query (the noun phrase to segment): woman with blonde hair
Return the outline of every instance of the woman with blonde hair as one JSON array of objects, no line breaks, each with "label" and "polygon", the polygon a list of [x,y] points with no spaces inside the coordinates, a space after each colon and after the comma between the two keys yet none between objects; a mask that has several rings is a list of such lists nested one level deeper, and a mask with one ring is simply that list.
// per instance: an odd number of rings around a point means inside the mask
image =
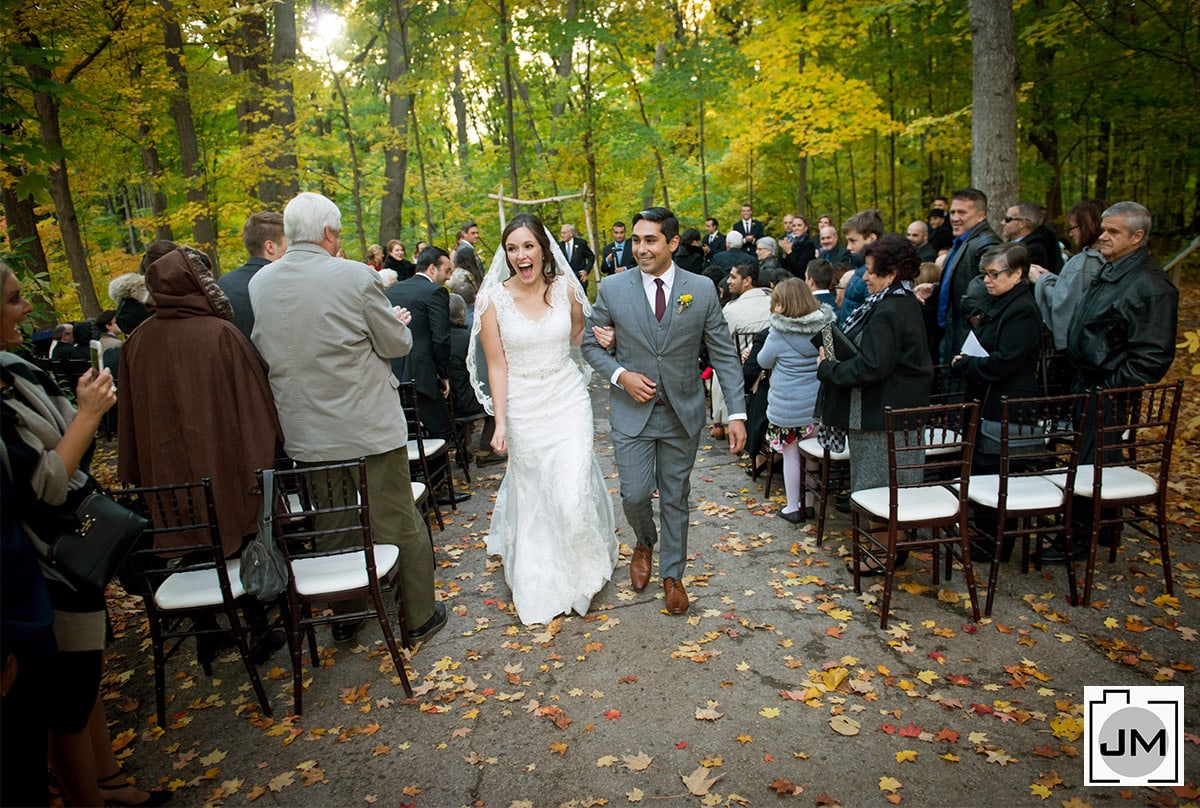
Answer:
[{"label": "woman with blonde hair", "polygon": [[829,305],[818,303],[805,282],[797,278],[788,278],[776,285],[771,296],[770,328],[765,343],[756,358],[760,366],[772,371],[767,407],[767,438],[772,448],[782,454],[786,502],[779,515],[786,521],[799,525],[813,509],[801,501],[803,465],[798,443],[812,432],[814,418],[814,408],[820,384],[817,378],[818,350],[811,339],[835,318]]}]

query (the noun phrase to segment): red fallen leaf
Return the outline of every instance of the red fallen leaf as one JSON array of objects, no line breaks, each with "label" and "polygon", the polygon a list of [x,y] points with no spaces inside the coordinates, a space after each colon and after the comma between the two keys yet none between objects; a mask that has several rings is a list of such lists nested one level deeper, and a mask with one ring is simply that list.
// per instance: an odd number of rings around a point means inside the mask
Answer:
[{"label": "red fallen leaf", "polygon": [[945,709],[961,709],[962,705],[960,699],[950,699],[942,698],[939,702]]},{"label": "red fallen leaf", "polygon": [[482,696],[490,696],[495,695],[496,691],[495,688],[489,688],[484,689],[481,693]]},{"label": "red fallen leaf", "polygon": [[675,748],[681,750],[687,747],[687,741],[681,741],[675,744]]},{"label": "red fallen leaf", "polygon": [[880,725],[880,729],[884,732],[888,734],[895,734],[897,730],[896,725],[889,723],[885,723]]},{"label": "red fallen leaf", "polygon": [[484,606],[492,606],[496,605],[499,601],[495,598],[489,598],[484,600]]},{"label": "red fallen leaf", "polygon": [[831,807],[836,806],[840,808],[841,803],[835,798],[827,794],[821,794],[815,798],[815,804],[818,806],[829,806]]},{"label": "red fallen leaf", "polygon": [[769,754],[765,754],[763,758],[764,762],[774,762],[774,760],[773,756]]},{"label": "red fallen leaf", "polygon": [[1048,743],[1043,745],[1035,745],[1033,750],[1035,755],[1042,757],[1053,759],[1061,755],[1061,753],[1050,744]]},{"label": "red fallen leaf", "polygon": [[959,738],[959,732],[944,727],[934,738],[935,741],[940,741],[944,740],[953,743],[957,743]]},{"label": "red fallen leaf", "polygon": [[983,715],[994,714],[994,709],[987,705],[972,702],[971,709],[978,714]]},{"label": "red fallen leaf", "polygon": [[1200,788],[1197,788],[1193,783],[1189,782],[1182,786],[1174,786],[1170,788],[1177,796],[1184,799],[1193,800],[1200,796]]},{"label": "red fallen leaf", "polygon": [[933,651],[928,654],[928,658],[935,660],[943,664],[945,663],[945,655],[940,652]]},{"label": "red fallen leaf", "polygon": [[637,676],[632,675],[622,676],[619,680],[618,678],[618,683],[625,684],[636,683],[638,680]]},{"label": "red fallen leaf", "polygon": [[839,626],[831,626],[826,629],[826,636],[840,639],[842,636],[842,628]]},{"label": "red fallen leaf", "polygon": [[915,725],[914,723],[910,722],[907,726],[899,728],[899,737],[919,737],[922,731],[921,727]]},{"label": "red fallen leaf", "polygon": [[606,720],[615,720],[621,718],[621,714],[620,710],[614,709],[610,709],[604,713]]},{"label": "red fallen leaf", "polygon": [[1184,738],[1185,742],[1200,746],[1200,735],[1184,732]]},{"label": "red fallen leaf", "polygon": [[977,633],[978,629],[978,625],[971,623],[973,624],[962,624],[961,628],[964,632],[969,634],[973,634]]},{"label": "red fallen leaf", "polygon": [[959,674],[951,674],[946,676],[946,680],[950,683],[955,685],[966,686],[970,684],[969,678],[965,675]]}]

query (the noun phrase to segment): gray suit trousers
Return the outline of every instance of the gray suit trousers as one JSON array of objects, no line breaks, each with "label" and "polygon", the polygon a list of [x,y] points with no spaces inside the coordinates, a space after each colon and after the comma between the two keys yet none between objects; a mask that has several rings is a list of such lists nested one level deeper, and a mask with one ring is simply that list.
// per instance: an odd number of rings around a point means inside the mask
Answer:
[{"label": "gray suit trousers", "polygon": [[659,551],[659,575],[682,580],[686,564],[689,517],[690,479],[701,434],[689,435],[670,406],[664,403],[655,406],[646,427],[637,435],[627,435],[614,428],[612,438],[619,475],[620,491],[624,513],[634,532],[637,543],[653,546],[658,539],[651,499],[654,489],[658,490],[662,542]]}]

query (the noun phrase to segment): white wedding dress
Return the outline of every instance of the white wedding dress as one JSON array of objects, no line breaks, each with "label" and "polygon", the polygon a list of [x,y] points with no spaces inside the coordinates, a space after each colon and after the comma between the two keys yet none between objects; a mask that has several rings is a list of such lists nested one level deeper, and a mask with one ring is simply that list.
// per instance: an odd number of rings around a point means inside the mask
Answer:
[{"label": "white wedding dress", "polygon": [[591,599],[610,578],[618,558],[612,502],[593,451],[594,431],[591,403],[581,368],[570,356],[571,313],[569,279],[560,275],[551,287],[551,308],[536,323],[523,316],[504,285],[495,285],[480,294],[477,317],[490,305],[494,306],[508,367],[507,428],[508,466],[495,503],[486,551],[501,556],[517,614],[524,624],[545,623],[570,610],[586,615]]}]

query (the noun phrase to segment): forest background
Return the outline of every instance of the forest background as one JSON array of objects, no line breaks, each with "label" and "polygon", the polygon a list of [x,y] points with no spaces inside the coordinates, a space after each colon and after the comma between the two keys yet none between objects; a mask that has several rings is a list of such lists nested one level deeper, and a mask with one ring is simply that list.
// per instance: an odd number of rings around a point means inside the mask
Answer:
[{"label": "forest background", "polygon": [[[204,248],[219,271],[242,264],[241,226],[249,212],[281,208],[299,190],[318,190],[340,204],[346,255],[360,259],[369,243],[423,239],[448,247],[463,221],[477,220],[489,254],[501,227],[495,192],[529,200],[587,192],[588,200],[573,199],[534,206],[549,224],[590,222],[593,247],[608,240],[610,224],[649,204],[667,204],[691,227],[714,215],[726,230],[746,201],[774,234],[786,212],[831,213],[838,222],[861,208],[879,207],[892,230],[926,214],[933,197],[972,183],[986,84],[1016,100],[996,130],[1013,129],[1016,159],[1003,198],[991,187],[993,213],[1020,199],[1043,203],[1062,235],[1065,210],[1083,198],[1135,199],[1155,213],[1154,251],[1165,260],[1200,229],[1200,0],[960,0],[956,2],[775,0],[605,2],[601,0],[332,0],[324,4],[214,0],[4,0],[0,116],[5,255],[34,286],[42,324],[108,309],[107,280],[135,269],[147,242],[165,237]],[[981,44],[997,49],[1013,68],[972,70]],[[980,43],[979,12],[987,9],[1012,32]]]}]

